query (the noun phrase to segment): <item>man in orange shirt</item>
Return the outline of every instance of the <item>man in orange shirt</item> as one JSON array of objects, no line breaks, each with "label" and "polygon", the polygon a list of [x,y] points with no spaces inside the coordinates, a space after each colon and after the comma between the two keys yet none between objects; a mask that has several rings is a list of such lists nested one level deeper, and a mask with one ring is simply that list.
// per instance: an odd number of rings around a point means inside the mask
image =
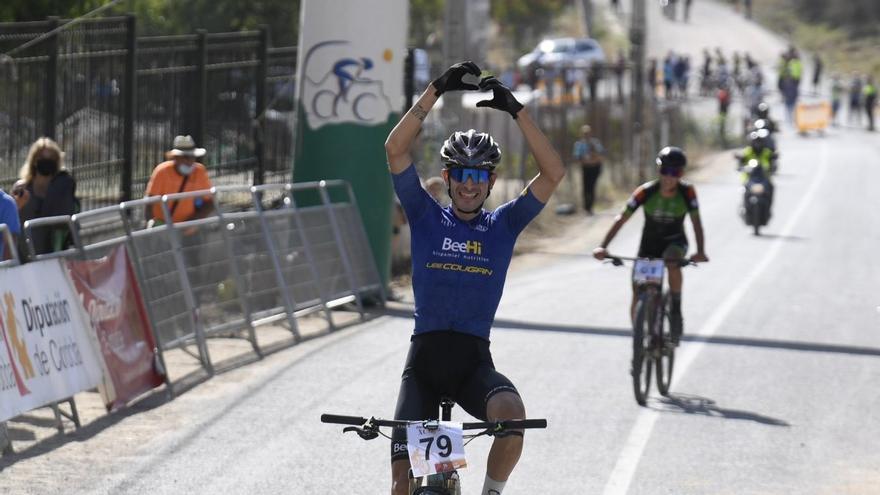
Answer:
[{"label": "man in orange shirt", "polygon": [[[174,138],[173,148],[165,154],[170,159],[157,165],[151,175],[146,191],[146,196],[158,196],[175,193],[210,189],[212,185],[205,166],[201,163],[196,162],[196,158],[203,157],[207,151],[203,148],[197,148],[192,137],[180,135]],[[205,217],[215,209],[210,196],[200,197],[169,201],[168,205],[173,222],[177,223]],[[163,223],[165,220],[160,203],[156,203],[145,209],[145,218],[148,223]]]}]

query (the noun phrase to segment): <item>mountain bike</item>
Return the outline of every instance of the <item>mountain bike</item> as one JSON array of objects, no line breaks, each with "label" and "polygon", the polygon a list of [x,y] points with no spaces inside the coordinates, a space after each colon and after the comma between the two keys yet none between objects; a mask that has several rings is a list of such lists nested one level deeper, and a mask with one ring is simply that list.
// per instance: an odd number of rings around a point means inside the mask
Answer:
[{"label": "mountain bike", "polygon": [[[636,289],[636,298],[635,315],[633,319],[633,341],[632,374],[634,395],[639,405],[645,406],[650,389],[652,375],[655,370],[657,390],[664,396],[668,395],[673,371],[676,345],[672,341],[669,328],[666,324],[670,299],[669,293],[664,288],[665,269],[666,263],[665,259],[624,257],[609,254],[605,257],[615,266],[623,266],[625,260],[633,263],[632,279]],[[678,262],[683,267],[696,263],[685,259]]]},{"label": "mountain bike", "polygon": [[[464,458],[464,446],[475,438],[482,436],[502,436],[510,430],[537,428],[547,428],[547,419],[528,419],[485,422],[451,423],[451,411],[454,405],[452,400],[444,398],[440,404],[441,411],[440,420],[435,419],[415,421],[393,420],[326,414],[321,415],[321,423],[352,425],[344,428],[343,432],[354,432],[364,440],[372,440],[381,435],[390,440],[390,436],[381,431],[380,428],[407,428],[407,447],[411,463],[409,493],[413,495],[461,495],[460,481],[457,470],[466,466]],[[462,431],[481,430],[477,433],[465,435]]]}]

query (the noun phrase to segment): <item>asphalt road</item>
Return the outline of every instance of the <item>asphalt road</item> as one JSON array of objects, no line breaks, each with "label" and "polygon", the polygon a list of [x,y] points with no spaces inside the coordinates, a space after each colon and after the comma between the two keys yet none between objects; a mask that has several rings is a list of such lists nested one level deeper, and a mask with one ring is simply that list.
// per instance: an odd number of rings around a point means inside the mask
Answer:
[{"label": "asphalt road", "polygon": [[[686,336],[679,350],[671,398],[652,397],[646,408],[634,403],[628,371],[630,351],[628,272],[583,256],[544,256],[510,274],[492,337],[496,364],[520,389],[530,417],[548,418],[549,429],[527,433],[525,453],[504,494],[544,493],[667,494],[875,494],[880,483],[880,455],[876,447],[880,398],[873,386],[880,380],[880,295],[875,291],[880,274],[875,251],[880,242],[875,186],[880,180],[880,144],[876,136],[850,129],[802,137],[786,129],[778,139],[782,156],[773,221],[758,238],[738,218],[739,182],[732,168],[705,175],[697,184],[711,262],[686,272],[684,302]],[[140,494],[339,493],[388,493],[388,442],[364,442],[318,421],[321,413],[391,416],[413,321],[394,305],[385,316],[270,356],[258,363],[226,373],[155,409],[145,408],[81,439],[17,461],[0,471],[0,493]],[[467,447],[470,467],[462,472],[466,493],[475,493],[482,484],[489,442],[479,438]],[[615,253],[630,254],[636,250],[642,214],[637,215],[610,246]]]}]

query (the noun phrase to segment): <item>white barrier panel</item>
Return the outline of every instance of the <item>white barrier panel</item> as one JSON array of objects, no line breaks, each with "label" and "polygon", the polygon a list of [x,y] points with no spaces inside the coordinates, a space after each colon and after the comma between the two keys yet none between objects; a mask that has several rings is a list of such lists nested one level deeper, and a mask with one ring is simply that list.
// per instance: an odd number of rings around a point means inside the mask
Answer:
[{"label": "white barrier panel", "polygon": [[88,318],[58,259],[51,259],[0,270],[0,422],[35,408],[66,399],[75,393],[95,387],[101,382],[102,368],[91,333]]}]

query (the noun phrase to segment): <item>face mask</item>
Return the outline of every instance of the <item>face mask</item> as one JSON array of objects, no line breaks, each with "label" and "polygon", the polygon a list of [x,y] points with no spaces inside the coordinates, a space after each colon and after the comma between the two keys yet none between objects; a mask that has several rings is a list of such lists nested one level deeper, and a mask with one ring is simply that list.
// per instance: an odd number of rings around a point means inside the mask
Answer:
[{"label": "face mask", "polygon": [[178,172],[182,175],[187,176],[191,174],[193,169],[192,165],[179,164],[177,167]]},{"label": "face mask", "polygon": [[57,173],[59,169],[58,162],[54,160],[50,159],[38,159],[36,163],[36,168],[37,172],[41,175],[47,176],[51,176]]}]

